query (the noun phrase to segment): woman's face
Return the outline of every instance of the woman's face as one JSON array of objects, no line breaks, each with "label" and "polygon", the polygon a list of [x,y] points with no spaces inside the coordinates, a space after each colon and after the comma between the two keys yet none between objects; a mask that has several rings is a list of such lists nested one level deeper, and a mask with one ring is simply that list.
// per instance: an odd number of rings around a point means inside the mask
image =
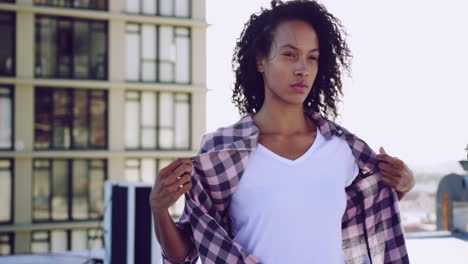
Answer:
[{"label": "woman's face", "polygon": [[310,91],[318,71],[319,43],[317,34],[313,27],[307,23],[299,20],[293,20],[280,23],[277,27],[276,32],[267,57],[257,57],[257,70],[262,73],[265,86],[265,104],[272,100],[282,104],[298,104],[302,105]]}]

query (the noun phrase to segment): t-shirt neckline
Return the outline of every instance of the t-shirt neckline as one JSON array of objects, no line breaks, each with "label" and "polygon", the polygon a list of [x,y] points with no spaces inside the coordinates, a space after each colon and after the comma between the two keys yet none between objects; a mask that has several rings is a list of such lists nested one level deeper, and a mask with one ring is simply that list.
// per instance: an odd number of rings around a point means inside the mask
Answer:
[{"label": "t-shirt neckline", "polygon": [[285,163],[289,165],[295,165],[302,162],[303,160],[307,159],[309,155],[313,152],[319,143],[319,142],[322,138],[320,131],[316,125],[317,132],[316,130],[316,136],[313,142],[309,148],[300,156],[297,158],[293,160],[291,160],[277,154],[266,147],[260,143],[258,143],[258,148],[257,150],[262,152],[267,155],[281,162]]}]

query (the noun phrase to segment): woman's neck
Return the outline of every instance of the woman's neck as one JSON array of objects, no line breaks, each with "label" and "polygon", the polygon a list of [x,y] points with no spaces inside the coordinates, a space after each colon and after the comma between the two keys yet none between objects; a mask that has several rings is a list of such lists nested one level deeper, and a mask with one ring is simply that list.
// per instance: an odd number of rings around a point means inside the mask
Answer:
[{"label": "woman's neck", "polygon": [[302,105],[294,105],[283,107],[274,107],[265,103],[260,110],[255,114],[252,117],[256,125],[259,129],[260,133],[267,134],[288,135],[308,133],[316,130],[314,122],[305,115]]}]

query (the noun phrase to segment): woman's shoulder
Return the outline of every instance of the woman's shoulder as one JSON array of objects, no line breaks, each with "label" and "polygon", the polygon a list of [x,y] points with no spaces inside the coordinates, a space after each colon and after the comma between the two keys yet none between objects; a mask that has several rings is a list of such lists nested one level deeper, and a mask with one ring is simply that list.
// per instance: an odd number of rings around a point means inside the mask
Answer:
[{"label": "woman's shoulder", "polygon": [[242,117],[235,123],[227,126],[219,127],[214,131],[206,133],[202,138],[200,146],[200,150],[199,154],[222,149],[231,144],[246,137],[250,136],[255,133],[257,129],[254,125],[253,121],[249,114]]}]

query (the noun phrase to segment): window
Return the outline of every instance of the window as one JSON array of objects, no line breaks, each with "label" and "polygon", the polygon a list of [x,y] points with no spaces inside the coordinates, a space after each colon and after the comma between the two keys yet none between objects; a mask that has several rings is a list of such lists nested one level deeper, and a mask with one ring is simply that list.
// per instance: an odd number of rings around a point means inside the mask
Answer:
[{"label": "window", "polygon": [[191,0],[126,0],[126,11],[130,13],[138,13],[148,15],[166,16],[185,17],[191,17]]},{"label": "window", "polygon": [[[125,177],[127,181],[144,182],[154,184],[155,180],[159,175],[159,171],[163,168],[169,165],[174,159],[164,159],[142,158],[141,159],[135,158],[130,158],[126,160],[125,167]],[[171,216],[175,219],[179,218],[183,211],[185,199],[182,195],[175,204],[169,208],[169,212]]]},{"label": "window", "polygon": [[35,73],[36,77],[55,78],[92,79],[107,79],[107,23],[105,22],[70,18],[46,16],[36,16],[36,46]]},{"label": "window", "polygon": [[0,84],[0,150],[9,150],[13,149],[13,100],[13,90],[11,86],[3,85]]},{"label": "window", "polygon": [[16,1],[14,0],[0,0],[0,3],[13,3]]},{"label": "window", "polygon": [[174,83],[188,84],[191,80],[190,73],[190,54],[190,29],[186,27],[160,26],[145,24],[127,24],[126,35],[126,80],[131,81]]},{"label": "window", "polygon": [[36,159],[33,163],[33,220],[37,222],[42,221],[63,221],[86,220],[102,220],[104,204],[103,198],[104,188],[104,182],[106,178],[106,164],[105,160],[97,159],[78,159],[74,160],[66,159]]},{"label": "window", "polygon": [[88,9],[107,10],[107,0],[34,0],[34,4],[37,5],[50,6],[66,8]]},{"label": "window", "polygon": [[15,14],[8,12],[0,12],[0,36],[2,36],[2,41],[0,41],[0,76],[13,76],[15,73]]},{"label": "window", "polygon": [[103,149],[107,148],[107,90],[85,89],[55,88],[37,87],[35,91],[35,149]]},{"label": "window", "polygon": [[190,135],[191,125],[191,110],[190,93],[151,92],[153,91],[127,91],[126,96],[126,147],[129,149],[146,149],[189,150],[191,145]]},{"label": "window", "polygon": [[12,160],[8,159],[0,159],[0,209],[1,207],[0,214],[0,224],[7,224],[12,223],[13,207],[13,169]]},{"label": "window", "polygon": [[0,256],[2,256],[9,255],[14,253],[13,247],[14,243],[14,237],[13,233],[0,233]]},{"label": "window", "polygon": [[74,251],[95,250],[103,248],[103,230],[100,228],[92,228],[90,229],[63,229],[40,231],[35,231],[31,233],[32,238],[31,247],[33,253],[46,253],[53,252]]}]

